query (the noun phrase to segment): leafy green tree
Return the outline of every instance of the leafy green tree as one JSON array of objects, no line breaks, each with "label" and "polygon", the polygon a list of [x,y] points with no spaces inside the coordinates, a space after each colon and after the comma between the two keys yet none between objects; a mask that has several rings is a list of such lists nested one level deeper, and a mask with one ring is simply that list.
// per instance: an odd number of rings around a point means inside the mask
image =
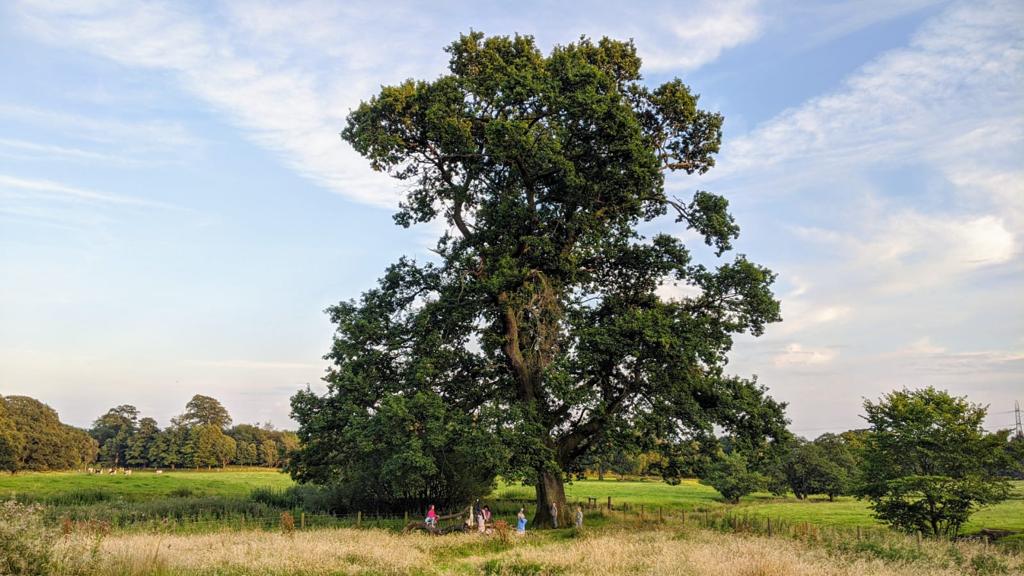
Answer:
[{"label": "leafy green tree", "polygon": [[1008,457],[1008,464],[1003,475],[1020,480],[1024,478],[1024,435],[1016,435],[1009,439],[1006,449]]},{"label": "leafy green tree", "polygon": [[272,440],[269,439],[262,441],[259,447],[259,461],[253,463],[258,463],[268,467],[273,467],[278,465],[281,460],[281,450],[278,444]]},{"label": "leafy green tree", "polygon": [[724,454],[717,460],[711,464],[700,483],[711,486],[721,494],[725,500],[731,503],[738,503],[740,498],[764,487],[768,480],[763,474],[749,470],[746,458],[737,452],[729,454]]},{"label": "leafy green tree", "polygon": [[236,454],[237,449],[235,441],[224,433],[218,426],[211,424],[199,424],[189,429],[189,438],[186,448],[186,462],[191,466],[197,468],[201,467],[226,466]]},{"label": "leafy green tree", "polygon": [[858,462],[853,451],[843,436],[834,434],[824,434],[812,442],[801,440],[795,443],[785,457],[782,467],[787,485],[798,499],[803,499],[812,494],[826,494],[831,501],[837,496],[851,493],[853,481],[858,471]]},{"label": "leafy green tree", "polygon": [[3,396],[0,396],[0,470],[8,471],[13,473],[17,471],[22,460],[25,447],[25,440],[23,436],[18,430],[13,419],[9,413]]},{"label": "leafy green tree", "polygon": [[125,454],[126,462],[129,466],[133,466],[144,467],[153,465],[150,455],[154,445],[160,434],[160,430],[154,418],[147,417],[139,420],[137,430],[130,440]]},{"label": "leafy green tree", "polygon": [[[641,82],[640,61],[631,42],[580,40],[542,55],[530,37],[488,37],[471,32],[449,46],[449,73],[431,81],[410,81],[386,88],[352,112],[342,135],[375,168],[405,182],[407,193],[394,220],[402,226],[437,220],[451,230],[438,240],[436,265],[400,260],[357,302],[344,302],[328,310],[337,329],[325,403],[344,412],[372,411],[389,398],[434,391],[450,410],[475,414],[478,427],[499,435],[511,454],[502,474],[535,485],[538,503],[534,526],[550,525],[549,504],[565,505],[564,477],[604,436],[631,429],[641,438],[664,438],[666,447],[699,439],[711,444],[715,426],[754,442],[784,432],[782,406],[771,400],[757,383],[725,375],[723,368],[735,334],[761,334],[767,323],[779,320],[779,307],[770,290],[775,275],[741,256],[712,268],[696,262],[677,235],[640,236],[637,227],[672,212],[680,224],[694,230],[720,257],[739,233],[724,198],[700,191],[688,203],[665,195],[665,172],[703,173],[713,166],[721,137],[721,115],[699,109],[696,96],[678,78],[651,89]],[[292,402],[306,450],[318,443],[318,419],[334,418],[305,410],[310,395],[303,391]],[[656,292],[665,282],[689,286],[696,295],[666,300]],[[307,451],[302,466],[319,466]]]},{"label": "leafy green tree", "polygon": [[200,425],[211,425],[223,430],[230,426],[232,420],[226,408],[217,400],[211,397],[200,395],[194,395],[191,400],[187,403],[185,412],[180,418],[182,424],[189,428]]},{"label": "leafy green tree", "polygon": [[24,443],[17,469],[35,471],[60,470],[74,468],[82,464],[87,455],[89,446],[81,436],[81,431],[60,422],[58,414],[49,406],[35,399],[23,396],[8,396],[3,399],[10,419]]},{"label": "leafy green tree", "polygon": [[173,469],[179,466],[187,466],[185,458],[185,448],[188,442],[189,431],[181,423],[178,419],[174,418],[169,426],[158,434],[149,450],[148,457],[152,465],[158,467],[167,467]]},{"label": "leafy green tree", "polygon": [[95,421],[89,433],[96,440],[100,447],[99,456],[100,461],[113,466],[122,466],[127,464],[127,451],[138,424],[138,409],[130,405],[121,405],[109,410]]},{"label": "leafy green tree", "polygon": [[96,461],[99,449],[98,444],[87,431],[79,428],[61,423],[62,435],[61,439],[63,458],[62,469],[79,469]]},{"label": "leafy green tree", "polygon": [[[408,397],[395,395],[383,398],[372,412],[334,397],[323,399],[307,390],[299,393],[293,400],[293,412],[306,423],[301,434],[307,434],[301,451],[292,463],[291,470],[301,478],[335,486],[341,508],[356,509],[367,507],[397,511],[424,508],[431,503],[448,510],[492,490],[497,472],[506,455],[494,436],[478,426],[474,417],[463,411],[450,409],[439,395],[422,391]],[[315,411],[323,418],[312,417]]]},{"label": "leafy green tree", "polygon": [[866,401],[864,406],[872,432],[867,438],[864,450],[863,477],[857,495],[868,500],[877,517],[901,530],[920,531],[937,536],[956,536],[971,514],[980,507],[1005,500],[1009,493],[1009,483],[996,475],[1006,462],[1006,432],[988,434],[982,427],[987,408],[930,387],[919,390],[903,390],[890,393],[877,402]]}]

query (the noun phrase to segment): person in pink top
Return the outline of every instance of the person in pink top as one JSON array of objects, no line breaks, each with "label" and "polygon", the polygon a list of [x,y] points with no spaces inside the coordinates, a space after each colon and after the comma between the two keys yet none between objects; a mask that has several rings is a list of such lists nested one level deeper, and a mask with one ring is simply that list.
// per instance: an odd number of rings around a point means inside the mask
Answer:
[{"label": "person in pink top", "polygon": [[430,505],[427,515],[426,519],[426,523],[428,526],[436,528],[438,519],[438,516],[435,510],[435,505]]}]

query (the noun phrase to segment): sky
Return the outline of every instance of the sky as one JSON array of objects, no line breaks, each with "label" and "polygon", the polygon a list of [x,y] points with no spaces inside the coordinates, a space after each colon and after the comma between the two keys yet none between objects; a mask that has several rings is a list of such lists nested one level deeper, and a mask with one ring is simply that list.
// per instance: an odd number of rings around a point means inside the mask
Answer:
[{"label": "sky", "polygon": [[[990,406],[989,429],[1010,427],[1014,400],[1024,401],[1024,8],[1019,2],[856,1],[534,2],[151,2],[11,0],[0,5],[0,395],[26,394],[50,404],[66,422],[85,427],[110,407],[129,402],[164,425],[197,393],[221,399],[237,422],[267,422],[290,428],[288,396],[307,384],[320,391],[333,329],[323,309],[372,287],[387,265],[403,255],[427,259],[437,227],[399,228],[390,219],[403,187],[376,172],[337,136],[349,111],[384,85],[445,73],[445,46],[467,31],[532,34],[544,51],[584,36],[635,40],[650,85],[679,77],[701,96],[701,105],[725,115],[724,143],[716,168],[702,177],[669,176],[667,190],[685,199],[699,188],[727,196],[742,231],[735,250],[775,271],[784,320],[759,338],[739,337],[727,370],[757,380],[787,405],[793,431],[805,437],[864,426],[862,404],[891,390],[932,385]],[[658,221],[644,231],[664,230],[694,240],[682,230]]]}]

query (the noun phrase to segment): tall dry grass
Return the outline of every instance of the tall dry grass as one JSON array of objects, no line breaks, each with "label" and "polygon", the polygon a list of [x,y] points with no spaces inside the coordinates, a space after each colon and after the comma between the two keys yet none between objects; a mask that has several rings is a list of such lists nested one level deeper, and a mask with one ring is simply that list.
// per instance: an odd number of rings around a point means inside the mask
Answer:
[{"label": "tall dry grass", "polygon": [[[322,575],[333,574],[524,574],[748,576],[967,576],[990,574],[1024,574],[1024,559],[1005,555],[996,557],[980,545],[958,544],[952,556],[947,543],[925,542],[912,561],[874,558],[869,555],[844,552],[790,539],[728,534],[696,529],[653,528],[640,530],[603,530],[590,533],[534,533],[524,538],[512,537],[508,543],[474,534],[439,536],[420,534],[405,535],[375,530],[335,529],[285,534],[261,531],[216,533],[204,535],[113,535],[98,541],[89,535],[72,535],[62,540],[57,552],[60,562],[57,573],[96,576],[121,575],[136,576],[200,574]],[[93,553],[81,554],[82,549],[100,542]]]}]

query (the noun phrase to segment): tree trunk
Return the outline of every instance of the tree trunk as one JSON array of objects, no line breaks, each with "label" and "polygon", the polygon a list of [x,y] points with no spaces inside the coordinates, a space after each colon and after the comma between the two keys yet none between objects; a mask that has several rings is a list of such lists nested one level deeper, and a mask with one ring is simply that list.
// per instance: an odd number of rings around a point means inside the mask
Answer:
[{"label": "tree trunk", "polygon": [[557,527],[564,527],[571,524],[571,513],[567,505],[561,473],[556,473],[546,470],[538,473],[538,480],[536,486],[536,494],[537,508],[532,524],[538,528],[555,526],[551,513],[551,506],[553,502],[557,509]]}]

